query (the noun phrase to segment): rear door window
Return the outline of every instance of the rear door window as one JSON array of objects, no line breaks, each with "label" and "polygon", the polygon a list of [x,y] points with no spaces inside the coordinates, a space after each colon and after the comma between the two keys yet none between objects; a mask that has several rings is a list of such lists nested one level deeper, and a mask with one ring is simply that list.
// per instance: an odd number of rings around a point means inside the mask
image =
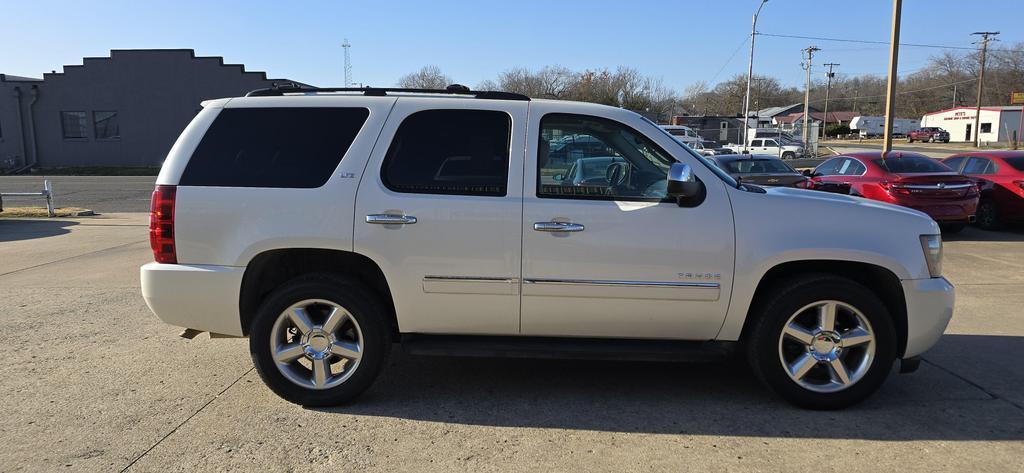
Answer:
[{"label": "rear door window", "polygon": [[326,183],[357,136],[369,114],[367,108],[229,108],[221,111],[200,142],[185,168],[178,184],[185,186],[252,187],[281,188],[316,188]]},{"label": "rear door window", "polygon": [[381,178],[386,187],[395,192],[410,193],[490,196],[505,196],[507,192],[511,131],[511,117],[505,112],[485,110],[427,110],[412,114],[404,120],[397,131],[382,165]]}]

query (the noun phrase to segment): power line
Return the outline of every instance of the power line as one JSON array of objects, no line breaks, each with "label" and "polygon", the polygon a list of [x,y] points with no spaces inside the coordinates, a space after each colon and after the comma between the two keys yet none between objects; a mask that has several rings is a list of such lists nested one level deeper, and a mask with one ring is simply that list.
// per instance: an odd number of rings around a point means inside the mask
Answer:
[{"label": "power line", "polygon": [[[844,38],[828,38],[817,36],[783,35],[776,35],[769,33],[758,33],[758,35],[765,36],[770,36],[776,38],[782,38],[805,39],[821,41],[833,41],[841,43],[883,44],[889,45],[889,41],[881,41],[859,40]],[[906,46],[924,48],[949,49],[956,49],[968,51],[976,51],[979,49],[967,46],[946,46],[939,44],[900,43],[899,46]],[[993,51],[1020,52],[1024,52],[1024,50],[1018,49],[993,49]]]},{"label": "power line", "polygon": [[738,52],[750,39],[750,37],[745,37],[743,41],[739,44],[727,60],[719,69],[716,73],[708,83],[710,85],[714,83],[717,78],[722,72],[732,61],[735,57]]},{"label": "power line", "polygon": [[[930,90],[941,88],[949,87],[969,82],[973,82],[977,80],[977,78],[970,79],[934,86],[919,89],[900,91],[895,94],[898,95],[908,94]],[[858,96],[857,99],[876,98],[887,97],[883,93],[882,95],[866,96]],[[815,100],[810,102],[813,103],[823,102],[823,99]],[[845,97],[841,100],[846,100],[850,99],[849,97]]]}]

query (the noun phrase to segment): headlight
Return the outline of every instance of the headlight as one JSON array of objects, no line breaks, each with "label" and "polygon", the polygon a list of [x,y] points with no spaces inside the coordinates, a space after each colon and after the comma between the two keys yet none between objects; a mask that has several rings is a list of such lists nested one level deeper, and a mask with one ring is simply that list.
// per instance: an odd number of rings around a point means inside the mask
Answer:
[{"label": "headlight", "polygon": [[920,240],[929,271],[931,277],[936,278],[941,276],[942,272],[942,244],[941,235],[921,235]]}]

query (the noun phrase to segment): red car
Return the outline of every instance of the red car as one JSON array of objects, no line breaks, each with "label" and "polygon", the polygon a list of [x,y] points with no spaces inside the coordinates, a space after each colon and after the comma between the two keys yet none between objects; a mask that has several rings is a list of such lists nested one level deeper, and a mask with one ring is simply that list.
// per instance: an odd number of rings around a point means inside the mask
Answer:
[{"label": "red car", "polygon": [[980,186],[981,197],[977,211],[977,224],[984,229],[996,229],[1005,223],[1024,223],[1024,151],[990,151],[988,152],[973,152],[957,154],[945,159],[944,163],[953,169],[976,180]]},{"label": "red car", "polygon": [[962,230],[969,222],[973,221],[979,200],[979,188],[973,180],[961,175],[940,161],[915,153],[893,152],[883,161],[880,152],[864,152],[834,157],[820,164],[811,175],[816,187],[827,185],[850,185],[850,194],[912,208],[926,213],[941,225],[944,231],[955,232]]}]

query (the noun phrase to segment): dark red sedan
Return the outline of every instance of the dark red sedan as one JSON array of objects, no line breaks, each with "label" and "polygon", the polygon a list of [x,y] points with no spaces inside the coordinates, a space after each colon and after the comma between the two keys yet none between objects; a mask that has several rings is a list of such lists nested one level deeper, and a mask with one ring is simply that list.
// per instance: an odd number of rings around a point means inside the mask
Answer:
[{"label": "dark red sedan", "polygon": [[944,231],[953,232],[961,230],[974,218],[979,199],[979,188],[973,180],[961,175],[940,161],[915,153],[893,152],[883,161],[880,151],[848,154],[832,158],[819,165],[811,175],[815,185],[850,185],[850,194],[912,208],[926,213],[941,225]]},{"label": "dark red sedan", "polygon": [[998,229],[1002,224],[1019,223],[1024,222],[1024,151],[980,151],[957,154],[945,159],[944,163],[953,169],[976,180],[979,184],[981,196],[977,212],[977,224],[984,229]]}]

